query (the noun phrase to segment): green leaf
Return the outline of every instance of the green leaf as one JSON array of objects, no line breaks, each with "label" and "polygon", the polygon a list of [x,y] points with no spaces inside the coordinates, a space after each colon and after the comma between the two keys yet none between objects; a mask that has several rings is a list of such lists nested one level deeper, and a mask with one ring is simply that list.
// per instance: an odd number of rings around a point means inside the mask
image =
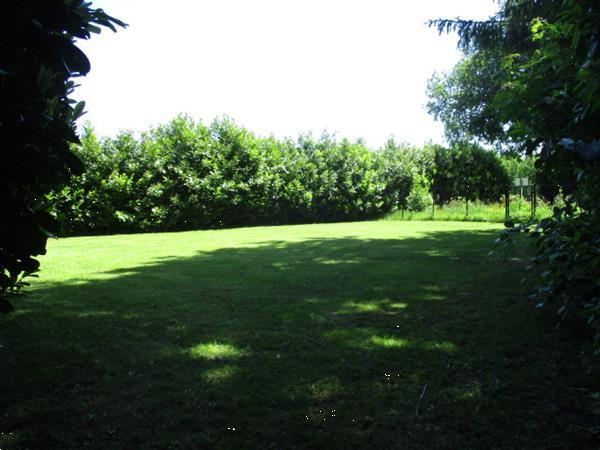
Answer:
[{"label": "green leaf", "polygon": [[84,111],[85,105],[86,105],[85,101],[79,101],[73,109],[71,117],[71,120],[74,121],[81,117],[85,112]]}]

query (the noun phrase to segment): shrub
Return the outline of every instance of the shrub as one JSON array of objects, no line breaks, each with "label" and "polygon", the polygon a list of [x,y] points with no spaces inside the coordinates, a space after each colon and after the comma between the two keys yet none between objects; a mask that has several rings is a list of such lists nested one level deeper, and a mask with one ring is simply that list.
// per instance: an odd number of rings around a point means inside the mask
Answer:
[{"label": "shrub", "polygon": [[432,206],[433,200],[431,195],[427,187],[423,186],[414,186],[410,194],[407,199],[407,206],[408,210],[418,212],[422,211]]},{"label": "shrub", "polygon": [[73,150],[87,165],[86,173],[73,178],[68,185],[51,193],[48,198],[67,235],[125,232],[181,230],[211,227],[367,219],[383,215],[395,208],[405,205],[412,186],[413,173],[401,157],[388,158],[370,151],[362,142],[338,141],[327,135],[315,140],[311,135],[301,136],[297,142],[258,137],[226,118],[214,121],[209,127],[180,115],[167,124],[151,129],[137,139],[130,133],[124,132],[112,139],[97,140],[90,125],[84,129],[81,144]]},{"label": "shrub", "polygon": [[70,144],[76,143],[75,120],[83,113],[84,103],[75,104],[69,97],[76,85],[70,78],[86,75],[91,67],[86,56],[75,46],[75,38],[88,39],[92,33],[100,32],[99,26],[106,26],[114,30],[114,24],[125,25],[82,0],[56,0],[52,1],[30,0],[7,0],[0,7],[0,40],[2,47],[0,62],[0,201],[0,311],[7,312],[13,308],[6,298],[27,283],[22,278],[38,270],[39,262],[32,257],[45,253],[47,237],[58,231],[58,224],[48,211],[43,196],[72,175],[83,172],[82,162],[71,152]]},{"label": "shrub", "polygon": [[464,199],[468,201],[480,200],[485,203],[491,203],[500,201],[503,195],[508,192],[510,185],[510,179],[507,171],[502,164],[498,155],[491,151],[487,151],[475,144],[459,144],[450,149],[437,146],[434,150],[434,162],[431,174],[431,193],[436,203],[442,205],[456,199]]}]

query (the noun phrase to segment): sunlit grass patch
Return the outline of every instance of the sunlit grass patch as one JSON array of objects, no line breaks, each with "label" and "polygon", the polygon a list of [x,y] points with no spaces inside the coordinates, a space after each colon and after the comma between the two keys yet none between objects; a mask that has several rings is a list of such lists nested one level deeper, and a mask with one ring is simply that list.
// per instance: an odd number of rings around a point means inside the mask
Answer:
[{"label": "sunlit grass patch", "polygon": [[327,265],[354,264],[359,264],[364,262],[364,259],[355,258],[349,259],[344,259],[344,260],[329,258],[323,258],[319,257],[314,259],[314,261],[319,264]]},{"label": "sunlit grass patch", "polygon": [[408,304],[407,303],[397,302],[395,303],[391,303],[389,306],[389,307],[397,310],[401,310],[407,308]]},{"label": "sunlit grass patch", "polygon": [[213,342],[211,343],[207,343],[199,344],[189,349],[189,353],[194,357],[210,360],[229,359],[238,358],[244,355],[244,352],[232,345],[224,343]]},{"label": "sunlit grass patch", "polygon": [[341,312],[344,313],[364,313],[381,312],[382,308],[378,302],[347,302],[344,306]]},{"label": "sunlit grass patch", "polygon": [[385,313],[395,313],[406,308],[408,303],[398,302],[391,302],[388,300],[377,300],[379,301],[359,302],[351,301],[345,303],[339,313],[342,314],[352,314]]},{"label": "sunlit grass patch", "polygon": [[213,384],[223,382],[229,379],[235,375],[239,372],[239,367],[231,365],[224,365],[224,366],[208,369],[203,372],[202,377],[205,382]]},{"label": "sunlit grass patch", "polygon": [[342,327],[336,328],[323,332],[323,337],[333,342],[337,342],[346,347],[365,349],[371,348],[374,344],[369,339],[378,331],[374,328],[364,327]]},{"label": "sunlit grass patch", "polygon": [[371,336],[369,339],[369,343],[385,348],[399,348],[406,347],[410,346],[410,341],[403,339],[391,336]]},{"label": "sunlit grass patch", "polygon": [[[454,221],[491,222],[503,223],[506,219],[504,203],[485,204],[481,202],[469,202],[468,214],[465,201],[454,201],[449,204],[442,207],[436,206],[435,208],[429,207],[422,211],[396,211],[386,216],[386,220],[419,220]],[[530,218],[532,213],[531,203],[514,197],[511,201],[510,212],[510,218],[514,220],[526,220]],[[552,205],[544,202],[538,199],[537,207],[535,217],[541,219],[552,215]]]}]

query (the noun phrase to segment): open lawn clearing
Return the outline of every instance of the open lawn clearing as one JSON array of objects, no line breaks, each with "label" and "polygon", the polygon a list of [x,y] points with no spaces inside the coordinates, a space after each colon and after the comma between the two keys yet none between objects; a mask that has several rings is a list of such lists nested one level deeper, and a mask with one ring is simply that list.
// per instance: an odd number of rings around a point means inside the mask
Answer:
[{"label": "open lawn clearing", "polygon": [[521,284],[524,250],[515,258],[487,259],[498,225],[477,223],[380,221],[338,224],[270,227],[177,233],[74,238],[51,242],[41,273],[27,297],[16,301],[17,312],[0,320],[1,395],[0,448],[236,448],[547,448],[551,447],[592,448],[596,442],[588,430],[593,424],[590,393],[595,381],[580,359],[582,343],[575,340],[571,329],[553,330],[554,316],[534,311]]}]

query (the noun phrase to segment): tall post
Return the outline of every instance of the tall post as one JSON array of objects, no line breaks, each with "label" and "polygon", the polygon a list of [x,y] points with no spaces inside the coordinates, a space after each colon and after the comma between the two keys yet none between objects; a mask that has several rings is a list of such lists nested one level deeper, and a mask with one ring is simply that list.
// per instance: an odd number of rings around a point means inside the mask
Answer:
[{"label": "tall post", "polygon": [[507,193],[505,193],[505,220],[508,220],[510,217],[510,195],[507,191]]}]

